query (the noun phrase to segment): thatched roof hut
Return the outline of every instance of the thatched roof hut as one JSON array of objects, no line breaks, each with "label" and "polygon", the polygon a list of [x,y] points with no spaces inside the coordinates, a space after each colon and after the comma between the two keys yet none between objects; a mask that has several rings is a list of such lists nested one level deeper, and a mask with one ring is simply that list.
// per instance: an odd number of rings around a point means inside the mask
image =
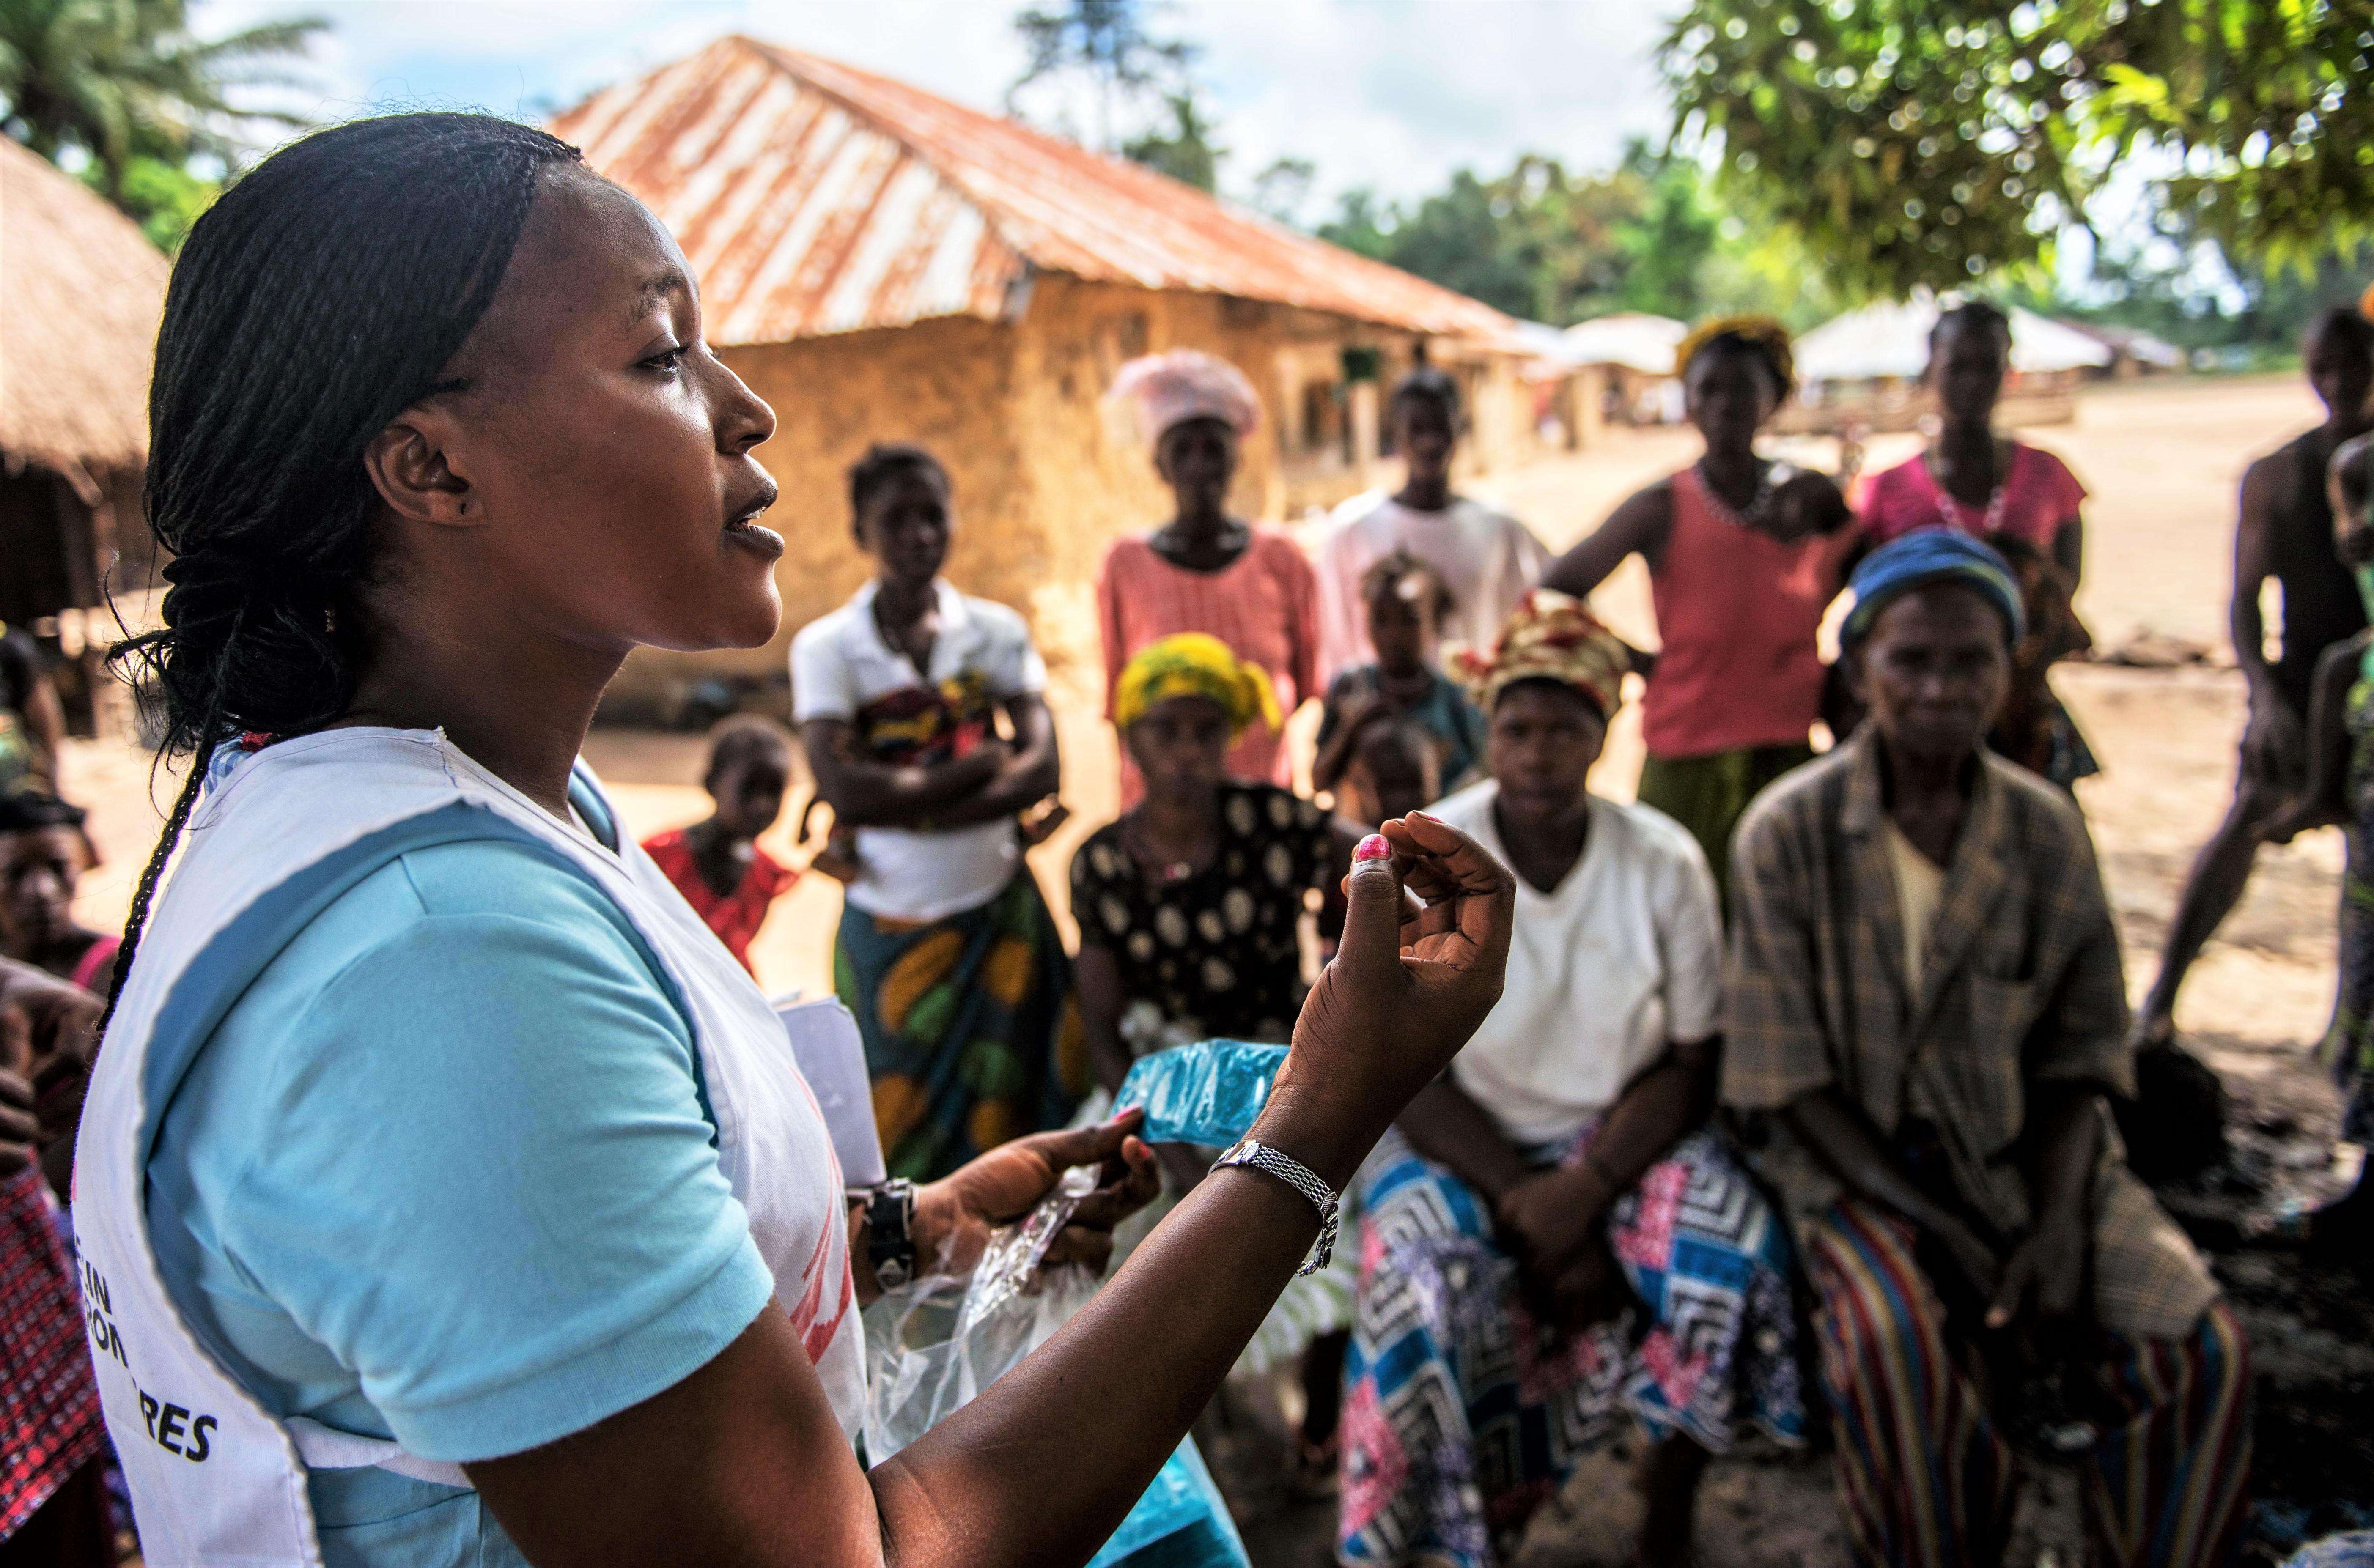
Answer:
[{"label": "thatched roof hut", "polygon": [[138,468],[146,462],[148,380],[170,263],[135,223],[76,180],[12,140],[0,139],[0,452],[12,474],[34,464],[65,476],[79,490],[95,470]]},{"label": "thatched roof hut", "polygon": [[110,588],[139,587],[151,554],[138,500],[147,449],[147,395],[170,264],[136,225],[76,180],[14,141],[0,135],[0,621],[25,625],[65,661],[57,673],[76,728],[88,726],[96,662],[73,613],[100,606]]}]

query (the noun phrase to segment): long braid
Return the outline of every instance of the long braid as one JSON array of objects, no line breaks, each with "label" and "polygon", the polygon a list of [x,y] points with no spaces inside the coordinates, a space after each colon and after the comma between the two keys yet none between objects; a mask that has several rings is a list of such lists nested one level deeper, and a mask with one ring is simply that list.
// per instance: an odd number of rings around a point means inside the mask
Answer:
[{"label": "long braid", "polygon": [[201,793],[217,747],[214,743],[202,743],[193,755],[191,770],[179,790],[158,842],[145,864],[135,893],[118,952],[98,1033],[101,1039],[116,1011],[143,936],[158,883]]},{"label": "long braid", "polygon": [[369,581],[377,494],[363,462],[367,446],[404,409],[455,386],[449,367],[494,297],[546,171],[577,162],[577,150],[534,127],[482,115],[429,113],[357,121],[294,142],[236,181],[194,225],[171,276],[152,377],[146,514],[169,560],[159,628],[125,638],[109,651],[110,664],[154,702],[165,730],[160,755],[190,755],[193,762],[135,890],[107,1003],[112,1019],[140,944],[158,888],[223,741],[241,731],[295,735],[335,722],[350,706],[363,659],[361,591]]}]

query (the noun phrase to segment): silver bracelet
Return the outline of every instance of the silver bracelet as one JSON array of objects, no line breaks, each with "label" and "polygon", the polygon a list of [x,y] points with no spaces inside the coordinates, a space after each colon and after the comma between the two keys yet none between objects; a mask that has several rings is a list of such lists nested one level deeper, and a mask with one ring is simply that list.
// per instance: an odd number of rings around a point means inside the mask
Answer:
[{"label": "silver bracelet", "polygon": [[1279,1151],[1249,1138],[1228,1148],[1214,1162],[1213,1170],[1229,1166],[1242,1166],[1259,1170],[1283,1180],[1309,1200],[1320,1215],[1321,1229],[1311,1254],[1298,1271],[1298,1277],[1310,1274],[1328,1266],[1337,1235],[1339,1204],[1338,1195],[1304,1164]]}]

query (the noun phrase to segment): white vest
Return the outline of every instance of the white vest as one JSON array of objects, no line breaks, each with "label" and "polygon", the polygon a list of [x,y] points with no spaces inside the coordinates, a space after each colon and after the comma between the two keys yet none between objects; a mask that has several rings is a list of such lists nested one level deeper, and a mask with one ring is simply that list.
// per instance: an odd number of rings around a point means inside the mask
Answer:
[{"label": "white vest", "polygon": [[[317,911],[401,852],[462,839],[509,839],[544,852],[599,887],[646,942],[691,1023],[715,1125],[720,1163],[846,1433],[857,1431],[864,1406],[862,1330],[852,1296],[840,1176],[823,1118],[795,1065],[783,1026],[751,979],[631,840],[613,855],[572,831],[430,731],[351,728],[286,740],[242,762],[192,813],[181,863],[158,899],[89,1087],[76,1153],[74,1211],[88,1333],[108,1425],[131,1488],[146,1560],[154,1568],[234,1564],[315,1568],[322,1561],[306,1490],[307,1469],[377,1465],[415,1478],[466,1486],[458,1467],[418,1459],[389,1442],[274,1415],[200,1344],[163,1286],[145,1222],[145,1170],[159,1117],[199,1049],[240,995]],[[574,784],[607,810],[582,766]]]}]

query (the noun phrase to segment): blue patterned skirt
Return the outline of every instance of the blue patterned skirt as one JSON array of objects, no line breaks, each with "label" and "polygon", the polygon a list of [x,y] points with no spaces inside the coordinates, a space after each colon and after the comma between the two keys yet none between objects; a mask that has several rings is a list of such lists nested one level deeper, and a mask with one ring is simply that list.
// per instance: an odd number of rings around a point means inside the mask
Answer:
[{"label": "blue patterned skirt", "polygon": [[[1786,1443],[1803,1440],[1804,1422],[1789,1244],[1780,1220],[1712,1135],[1688,1135],[1609,1210],[1607,1239],[1636,1301],[1627,1315],[1571,1336],[1554,1335],[1534,1318],[1522,1296],[1516,1262],[1496,1246],[1488,1208],[1475,1188],[1390,1132],[1364,1170],[1360,1278],[1342,1422],[1342,1495],[1337,1557],[1346,1564],[1437,1562],[1488,1568],[1494,1537],[1514,1533],[1586,1454],[1628,1414],[1657,1438],[1680,1433],[1720,1453],[1748,1425]],[[1543,1166],[1580,1161],[1596,1127],[1534,1154]]]}]

